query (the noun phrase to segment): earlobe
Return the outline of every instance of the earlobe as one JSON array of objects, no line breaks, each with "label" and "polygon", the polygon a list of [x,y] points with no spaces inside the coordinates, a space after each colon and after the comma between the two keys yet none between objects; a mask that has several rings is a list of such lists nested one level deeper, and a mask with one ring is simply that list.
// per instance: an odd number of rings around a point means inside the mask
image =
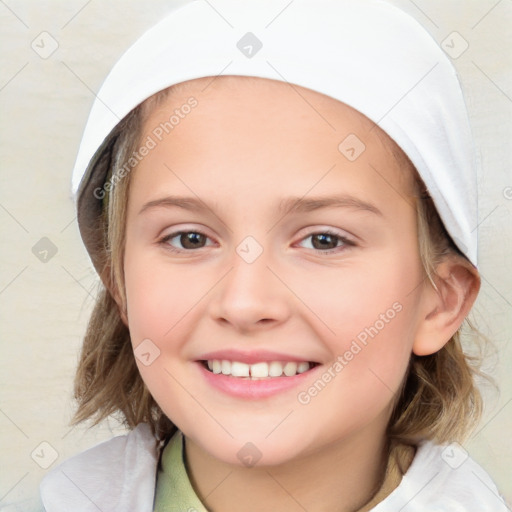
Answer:
[{"label": "earlobe", "polygon": [[433,354],[441,349],[457,331],[468,314],[476,299],[480,286],[480,277],[477,270],[471,263],[459,256],[450,256],[438,265],[434,280],[437,290],[429,282],[426,286],[420,321],[416,334],[413,349],[414,354],[421,356]]}]

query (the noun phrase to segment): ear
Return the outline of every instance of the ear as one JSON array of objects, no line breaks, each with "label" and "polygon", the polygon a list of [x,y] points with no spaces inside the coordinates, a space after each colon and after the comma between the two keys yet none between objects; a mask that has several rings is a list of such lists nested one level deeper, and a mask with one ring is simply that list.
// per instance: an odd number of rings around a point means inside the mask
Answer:
[{"label": "ear", "polygon": [[413,347],[414,354],[421,356],[433,354],[441,349],[457,331],[468,314],[476,299],[480,288],[480,277],[476,268],[462,256],[449,256],[438,265],[434,279],[437,290],[428,282],[425,289],[421,309],[420,323],[417,330]]},{"label": "ear", "polygon": [[100,275],[100,277],[105,287],[108,291],[116,303],[118,308],[118,311],[122,320],[126,327],[128,326],[127,314],[123,307],[123,302],[117,286],[112,278],[111,269],[109,265],[106,265]]}]

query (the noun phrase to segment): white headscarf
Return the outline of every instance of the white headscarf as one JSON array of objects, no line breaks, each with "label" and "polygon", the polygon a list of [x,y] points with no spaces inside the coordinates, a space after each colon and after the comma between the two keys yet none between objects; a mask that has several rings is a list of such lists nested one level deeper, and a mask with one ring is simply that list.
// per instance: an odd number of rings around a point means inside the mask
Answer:
[{"label": "white headscarf", "polygon": [[78,203],[78,218],[82,236],[91,256],[97,249],[93,234],[102,202],[93,191],[103,185],[110,161],[108,136],[124,116],[150,96],[176,83],[207,76],[240,75],[260,77],[292,83],[322,93],[347,104],[367,116],[391,137],[409,157],[425,183],[446,228],[457,246],[473,264],[477,265],[477,200],[476,173],[470,128],[462,91],[455,70],[448,57],[429,34],[415,19],[382,0],[294,0],[290,3],[273,0],[179,0],[171,13],[137,40],[117,62],[100,89],[89,117],[73,172],[72,187]]}]

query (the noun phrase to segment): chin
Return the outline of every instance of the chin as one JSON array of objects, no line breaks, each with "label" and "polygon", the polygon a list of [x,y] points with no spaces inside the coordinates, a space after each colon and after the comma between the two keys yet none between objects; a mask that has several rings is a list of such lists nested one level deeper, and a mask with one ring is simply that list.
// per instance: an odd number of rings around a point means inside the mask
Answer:
[{"label": "chin", "polygon": [[203,450],[216,459],[226,464],[242,467],[254,467],[277,466],[288,463],[293,460],[304,455],[305,446],[301,446],[300,440],[290,435],[285,428],[281,434],[273,433],[265,439],[266,434],[262,434],[252,429],[247,429],[243,432],[232,432],[234,438],[229,437],[225,432],[220,432],[216,435],[205,437],[202,430],[197,437],[194,432],[184,434],[189,437]]}]

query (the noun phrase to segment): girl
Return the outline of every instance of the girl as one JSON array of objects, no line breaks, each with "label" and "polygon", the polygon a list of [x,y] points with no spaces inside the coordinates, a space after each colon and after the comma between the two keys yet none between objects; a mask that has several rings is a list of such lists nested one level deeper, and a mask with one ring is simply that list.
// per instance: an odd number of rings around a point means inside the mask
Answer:
[{"label": "girl", "polygon": [[459,444],[479,418],[482,401],[473,381],[478,369],[461,348],[459,331],[478,294],[476,184],[470,134],[461,88],[448,57],[414,20],[380,0],[297,0],[278,11],[275,0],[211,3],[185,1],[130,48],[110,73],[91,112],[73,175],[80,231],[104,286],[89,323],[76,380],[77,421],[121,413],[131,432],[78,455],[51,472],[41,484],[45,510],[174,511],[294,510],[321,511],[503,511],[508,510],[491,479]]}]

